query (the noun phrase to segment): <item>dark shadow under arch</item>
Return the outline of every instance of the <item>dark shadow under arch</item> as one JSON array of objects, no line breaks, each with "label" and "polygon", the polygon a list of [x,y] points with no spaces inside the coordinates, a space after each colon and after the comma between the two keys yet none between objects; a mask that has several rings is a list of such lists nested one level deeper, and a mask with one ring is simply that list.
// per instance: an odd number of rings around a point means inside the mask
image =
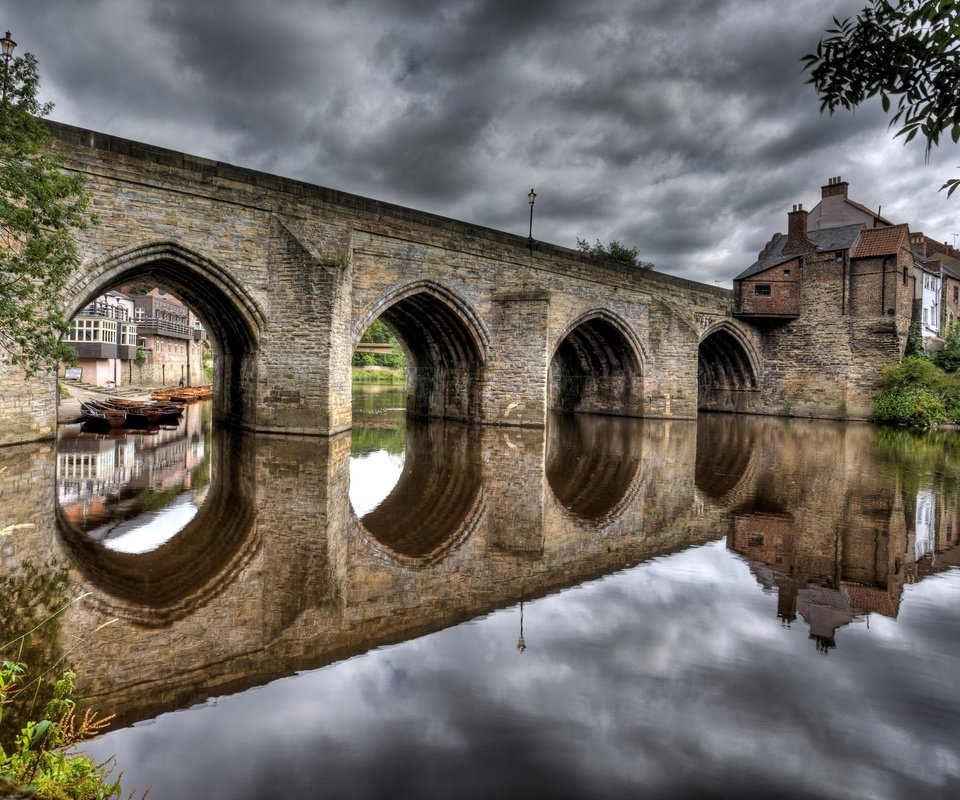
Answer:
[{"label": "dark shadow under arch", "polygon": [[576,321],[561,339],[550,362],[548,381],[548,407],[552,410],[567,412],[583,412],[632,416],[641,416],[643,412],[643,395],[642,372],[638,346],[631,339],[625,324],[610,315],[595,312]]},{"label": "dark shadow under arch", "polygon": [[758,384],[758,373],[755,359],[740,336],[728,327],[722,326],[713,330],[701,340],[698,350],[698,409],[718,411],[749,411],[757,396]]},{"label": "dark shadow under arch", "polygon": [[753,418],[720,414],[716,415],[702,415],[697,421],[695,483],[698,490],[717,504],[734,507],[753,495],[755,488],[755,456],[762,440],[763,427]]},{"label": "dark shadow under arch", "polygon": [[377,317],[398,337],[407,359],[407,412],[413,416],[436,417],[466,422],[479,422],[483,372],[487,343],[485,333],[476,318],[460,300],[442,288],[423,282],[399,290],[383,300],[364,320],[361,328],[355,332],[355,342],[359,341],[364,329]]},{"label": "dark shadow under arch", "polygon": [[614,517],[628,504],[639,482],[643,435],[643,420],[608,417],[554,414],[548,420],[546,459],[546,479],[557,501],[572,514],[587,521],[598,522]]}]

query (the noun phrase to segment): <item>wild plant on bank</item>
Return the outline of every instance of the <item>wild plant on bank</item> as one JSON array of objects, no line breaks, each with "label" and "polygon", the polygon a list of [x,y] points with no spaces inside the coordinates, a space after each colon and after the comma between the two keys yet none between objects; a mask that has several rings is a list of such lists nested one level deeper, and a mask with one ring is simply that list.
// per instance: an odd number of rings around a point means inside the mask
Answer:
[{"label": "wild plant on bank", "polygon": [[[122,796],[120,780],[112,781],[113,765],[109,762],[98,764],[75,750],[77,744],[102,732],[114,716],[100,717],[90,709],[79,717],[73,697],[76,675],[67,670],[55,684],[53,695],[45,706],[42,720],[27,723],[15,740],[8,755],[0,745],[0,778],[17,787],[28,790],[46,800],[105,800]],[[0,714],[6,704],[13,701],[26,673],[25,665],[4,660],[0,665]]]},{"label": "wild plant on bank", "polygon": [[[65,653],[55,657],[52,664],[42,667],[47,648],[33,646],[32,640],[45,638],[56,626],[63,612],[87,595],[81,595],[58,608],[5,644],[0,644],[0,656],[7,655],[6,660],[0,660],[0,731],[9,730],[5,736],[0,736],[0,789],[11,785],[45,800],[97,800],[121,797],[120,776],[113,780],[113,759],[98,764],[77,750],[78,744],[102,732],[112,719],[113,715],[102,717],[91,710],[80,713],[73,698],[76,686],[76,675],[72,670],[64,668]],[[38,674],[30,675],[22,660],[27,653],[42,660]],[[53,670],[64,670],[51,689],[47,680]],[[43,704],[39,719],[33,718],[38,704]],[[54,583],[58,588],[61,584],[60,575],[54,574]],[[0,531],[7,535],[18,525]],[[111,623],[107,622],[95,629],[94,633]],[[40,698],[49,692],[46,703]],[[15,721],[11,730],[9,723]]]},{"label": "wild plant on bank", "polygon": [[930,428],[947,422],[960,423],[960,373],[947,373],[926,357],[916,356],[906,356],[901,364],[889,367],[884,371],[880,381],[881,391],[874,400],[873,420],[880,423],[921,428]]}]

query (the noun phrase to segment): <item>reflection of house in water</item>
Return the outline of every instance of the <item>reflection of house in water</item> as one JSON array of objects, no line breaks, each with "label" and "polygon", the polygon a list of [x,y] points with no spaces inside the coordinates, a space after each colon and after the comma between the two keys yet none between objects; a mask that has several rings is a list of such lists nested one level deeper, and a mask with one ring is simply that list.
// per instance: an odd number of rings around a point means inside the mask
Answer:
[{"label": "reflection of house in water", "polygon": [[[189,407],[180,426],[161,429],[150,433],[118,431],[105,434],[84,432],[77,426],[68,426],[62,431],[58,444],[57,467],[58,500],[60,511],[73,526],[97,537],[97,529],[120,520],[129,520],[164,501],[162,495],[186,491],[194,485],[199,467],[205,463],[205,442],[201,427],[201,407]],[[107,535],[105,527],[99,535]]]},{"label": "reflection of house in water", "polygon": [[[874,612],[894,619],[897,615],[904,584],[957,562],[956,509],[950,519],[937,519],[935,491],[926,488],[916,493],[915,513],[901,504],[899,491],[861,496],[849,495],[838,525],[824,537],[822,530],[799,530],[791,513],[745,510],[732,513],[728,547],[750,559],[752,572],[764,587],[778,592],[778,616],[788,625],[800,617],[809,625],[810,636],[824,652],[836,645],[835,636],[837,629]],[[938,568],[937,559],[941,553],[948,554]]]}]

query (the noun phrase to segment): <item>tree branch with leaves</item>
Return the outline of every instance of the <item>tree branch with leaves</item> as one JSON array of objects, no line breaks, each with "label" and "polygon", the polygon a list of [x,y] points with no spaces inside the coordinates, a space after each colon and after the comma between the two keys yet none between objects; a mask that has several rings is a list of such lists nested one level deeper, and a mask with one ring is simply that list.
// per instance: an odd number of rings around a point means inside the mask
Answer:
[{"label": "tree branch with leaves", "polygon": [[[941,135],[948,134],[954,143],[960,142],[960,3],[955,0],[874,0],[859,15],[840,21],[834,17],[835,27],[827,30],[814,52],[803,57],[810,79],[821,100],[821,111],[833,113],[840,108],[852,110],[870,98],[879,97],[884,112],[894,112],[889,123],[907,143],[921,135],[925,140],[927,158],[932,147],[940,145]],[[951,195],[960,185],[960,178],[953,178],[941,186]]]},{"label": "tree branch with leaves", "polygon": [[3,74],[4,89],[0,107],[0,359],[22,366],[27,376],[56,368],[59,361],[73,359],[73,350],[60,342],[68,327],[62,295],[67,278],[82,263],[74,234],[92,223],[83,175],[64,173],[61,160],[52,149],[53,138],[42,119],[53,107],[38,100],[39,76],[36,59],[30,53],[10,60]]}]

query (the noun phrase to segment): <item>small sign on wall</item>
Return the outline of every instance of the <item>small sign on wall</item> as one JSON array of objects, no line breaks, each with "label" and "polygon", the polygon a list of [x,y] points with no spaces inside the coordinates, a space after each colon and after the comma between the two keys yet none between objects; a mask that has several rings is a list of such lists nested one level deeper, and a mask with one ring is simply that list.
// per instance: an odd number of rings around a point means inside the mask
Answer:
[{"label": "small sign on wall", "polygon": [[78,381],[81,379],[82,371],[82,367],[65,367],[64,378],[66,380],[74,380]]}]

